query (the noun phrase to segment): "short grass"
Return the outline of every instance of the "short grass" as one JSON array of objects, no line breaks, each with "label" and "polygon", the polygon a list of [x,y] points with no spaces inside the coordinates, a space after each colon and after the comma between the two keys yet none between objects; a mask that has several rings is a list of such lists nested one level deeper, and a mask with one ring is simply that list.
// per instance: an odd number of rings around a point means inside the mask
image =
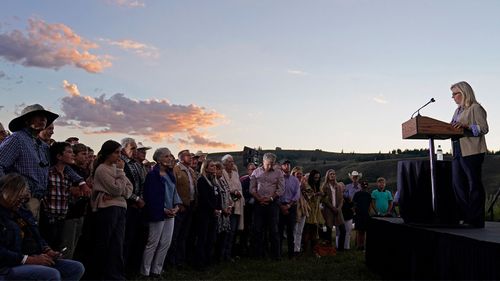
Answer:
[{"label": "short grass", "polygon": [[207,270],[202,272],[189,269],[183,270],[170,269],[165,272],[162,279],[169,280],[371,280],[380,279],[380,277],[368,269],[365,264],[364,252],[351,250],[349,251],[341,252],[332,257],[324,257],[318,258],[314,256],[302,256],[292,260],[285,258],[280,261],[262,260],[245,258],[239,259],[234,262],[221,263],[213,266]]}]

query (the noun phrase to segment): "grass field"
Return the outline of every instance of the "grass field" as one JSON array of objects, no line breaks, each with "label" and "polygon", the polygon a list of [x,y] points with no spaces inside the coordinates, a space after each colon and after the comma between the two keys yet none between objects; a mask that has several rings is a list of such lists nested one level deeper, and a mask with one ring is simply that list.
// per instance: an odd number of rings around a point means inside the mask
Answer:
[{"label": "grass field", "polygon": [[213,266],[206,271],[201,272],[193,270],[177,270],[175,269],[167,270],[161,278],[165,280],[355,280],[369,280],[380,279],[380,277],[369,270],[366,266],[364,260],[364,253],[360,251],[351,250],[349,251],[341,252],[332,257],[324,257],[318,258],[314,256],[302,256],[292,260],[285,258],[280,261],[263,260],[243,258],[232,262],[221,263]]}]

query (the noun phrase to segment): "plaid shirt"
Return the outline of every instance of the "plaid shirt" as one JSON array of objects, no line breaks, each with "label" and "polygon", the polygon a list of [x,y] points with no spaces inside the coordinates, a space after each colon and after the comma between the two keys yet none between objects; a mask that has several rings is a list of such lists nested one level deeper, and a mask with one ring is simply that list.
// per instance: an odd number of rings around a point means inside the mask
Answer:
[{"label": "plaid shirt", "polygon": [[[4,140],[0,145],[0,177],[6,174],[14,172],[23,175],[27,181],[32,196],[40,199],[44,197],[47,190],[49,163],[49,145],[32,136],[31,132],[27,128],[15,132]],[[68,172],[73,182],[79,183],[84,180],[72,170]]]},{"label": "plaid shirt", "polygon": [[28,129],[23,129],[15,132],[4,140],[0,145],[0,176],[13,172],[23,175],[28,182],[31,193],[33,197],[42,198],[47,187],[49,163],[49,146],[45,143],[32,136]]},{"label": "plaid shirt", "polygon": [[47,216],[51,219],[64,219],[68,211],[68,202],[70,195],[70,187],[72,186],[72,182],[69,176],[68,172],[70,169],[67,165],[62,174],[58,172],[55,166],[53,166],[49,169],[48,180],[48,190],[47,194],[44,199],[45,200],[44,209]]}]

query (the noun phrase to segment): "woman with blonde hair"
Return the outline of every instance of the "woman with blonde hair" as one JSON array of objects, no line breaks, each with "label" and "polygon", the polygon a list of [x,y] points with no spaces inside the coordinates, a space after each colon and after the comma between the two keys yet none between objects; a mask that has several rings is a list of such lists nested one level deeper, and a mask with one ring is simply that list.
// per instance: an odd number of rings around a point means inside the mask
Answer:
[{"label": "woman with blonde hair", "polygon": [[22,206],[28,201],[30,197],[28,185],[24,177],[16,173],[10,173],[0,178],[0,274],[0,280],[80,280],[84,272],[84,267],[80,262],[66,259],[63,259],[64,253],[53,250],[41,236],[38,227],[37,223],[31,212]]},{"label": "woman with blonde hair", "polygon": [[450,88],[452,92],[452,98],[457,105],[451,123],[456,128],[464,128],[464,136],[457,138],[452,138],[453,158],[452,164],[453,186],[457,203],[459,208],[459,217],[468,225],[478,228],[484,228],[484,224],[485,192],[481,177],[482,165],[487,149],[485,137],[489,130],[487,120],[487,114],[485,110],[477,101],[472,87],[467,82],[464,81],[453,84]]},{"label": "woman with blonde hair", "polygon": [[216,162],[207,158],[202,164],[201,169],[201,174],[197,182],[198,202],[196,214],[197,236],[195,267],[198,269],[204,269],[212,263],[212,257],[211,255],[216,238],[217,224],[218,218],[222,215],[221,194],[220,189],[217,185],[216,178]]},{"label": "woman with blonde hair", "polygon": [[322,212],[327,228],[326,236],[327,241],[331,242],[331,231],[334,226],[336,229],[336,235],[338,238],[338,243],[337,247],[339,250],[343,250],[346,237],[346,230],[342,213],[343,199],[343,194],[345,186],[342,182],[337,182],[335,170],[329,169],[326,173],[321,189],[323,196],[321,202],[323,207]]}]

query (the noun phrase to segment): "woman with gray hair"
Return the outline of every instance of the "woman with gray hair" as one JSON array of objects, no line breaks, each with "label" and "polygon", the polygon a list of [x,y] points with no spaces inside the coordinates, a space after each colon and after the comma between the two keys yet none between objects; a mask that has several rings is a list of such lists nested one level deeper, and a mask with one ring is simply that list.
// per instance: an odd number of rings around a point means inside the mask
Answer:
[{"label": "woman with gray hair", "polygon": [[477,101],[472,87],[467,82],[463,81],[452,85],[450,88],[452,92],[452,98],[458,106],[453,116],[451,124],[456,128],[460,128],[464,129],[464,135],[459,138],[452,138],[453,157],[452,166],[452,181],[456,199],[460,213],[460,219],[464,219],[464,223],[477,228],[484,228],[485,192],[481,176],[482,166],[487,149],[485,137],[489,130],[487,120],[487,114],[485,110]]},{"label": "woman with gray hair", "polygon": [[168,148],[159,148],[154,153],[153,158],[157,163],[147,175],[145,180],[144,189],[145,211],[145,217],[149,227],[149,236],[144,250],[141,269],[141,274],[145,276],[151,276],[160,277],[165,259],[171,242],[174,228],[175,217],[182,202],[176,190],[175,179],[173,172],[173,168],[175,163],[175,159]]},{"label": "woman with gray hair", "polygon": [[232,203],[233,209],[232,213],[230,215],[230,229],[225,238],[222,256],[223,260],[232,260],[232,250],[237,230],[243,230],[244,224],[244,206],[245,202],[242,195],[242,187],[236,165],[234,163],[234,158],[229,154],[227,154],[221,158],[224,169],[222,171],[222,177],[227,184],[229,189],[230,199]]}]

